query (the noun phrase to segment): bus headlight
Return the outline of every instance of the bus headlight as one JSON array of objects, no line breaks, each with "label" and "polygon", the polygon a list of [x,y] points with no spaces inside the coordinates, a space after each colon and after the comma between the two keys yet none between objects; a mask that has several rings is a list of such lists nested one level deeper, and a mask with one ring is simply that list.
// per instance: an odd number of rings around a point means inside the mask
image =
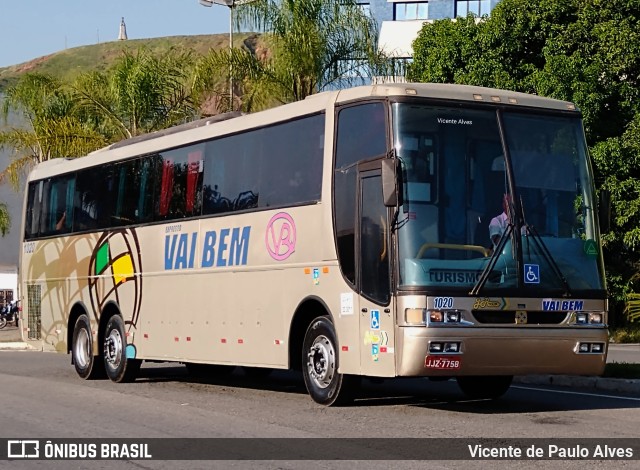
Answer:
[{"label": "bus headlight", "polygon": [[602,313],[597,312],[593,312],[589,314],[589,318],[588,320],[589,324],[603,324],[603,317]]},{"label": "bus headlight", "polygon": [[462,315],[460,310],[441,310],[417,308],[407,308],[405,311],[405,322],[410,325],[424,325],[431,324],[444,325],[442,324],[453,325],[460,324],[462,320]]},{"label": "bus headlight", "polygon": [[593,312],[579,311],[574,313],[574,324],[581,325],[604,325],[604,312]]},{"label": "bus headlight", "polygon": [[605,350],[605,344],[600,342],[593,343],[587,342],[581,342],[577,344],[575,351],[580,354],[603,354]]},{"label": "bus headlight", "polygon": [[435,311],[431,310],[430,312],[429,310],[429,322],[432,323],[440,323],[444,321],[444,317],[443,312],[439,311]]},{"label": "bus headlight", "polygon": [[460,324],[462,316],[460,310],[428,310],[428,317],[429,323],[442,324],[452,325],[453,324]]},{"label": "bus headlight", "polygon": [[450,341],[444,342],[434,341],[430,341],[428,350],[430,354],[437,354],[441,353],[452,354],[457,354],[462,352],[461,342],[457,341]]},{"label": "bus headlight", "polygon": [[446,311],[445,314],[445,322],[450,323],[459,323],[461,318],[461,315],[459,311]]},{"label": "bus headlight", "polygon": [[594,353],[602,353],[604,350],[604,344],[602,343],[592,343],[591,348],[591,352]]}]

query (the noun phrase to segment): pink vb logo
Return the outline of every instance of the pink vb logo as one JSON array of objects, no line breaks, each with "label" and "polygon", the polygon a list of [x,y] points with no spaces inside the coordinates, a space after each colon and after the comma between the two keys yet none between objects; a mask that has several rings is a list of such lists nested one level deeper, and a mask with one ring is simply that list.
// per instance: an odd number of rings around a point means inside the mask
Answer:
[{"label": "pink vb logo", "polygon": [[267,249],[271,257],[278,261],[282,261],[286,259],[295,251],[296,239],[296,229],[295,224],[291,216],[285,212],[280,212],[272,217],[268,223],[265,235],[265,241]]}]

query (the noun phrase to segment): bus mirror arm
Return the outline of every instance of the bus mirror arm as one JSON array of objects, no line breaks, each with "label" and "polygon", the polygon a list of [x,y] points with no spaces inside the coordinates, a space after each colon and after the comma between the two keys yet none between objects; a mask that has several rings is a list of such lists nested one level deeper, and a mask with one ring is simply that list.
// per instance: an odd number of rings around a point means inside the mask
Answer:
[{"label": "bus mirror arm", "polygon": [[394,158],[386,158],[381,161],[382,185],[384,206],[389,207],[395,207],[399,204],[398,192],[398,174],[399,160]]}]

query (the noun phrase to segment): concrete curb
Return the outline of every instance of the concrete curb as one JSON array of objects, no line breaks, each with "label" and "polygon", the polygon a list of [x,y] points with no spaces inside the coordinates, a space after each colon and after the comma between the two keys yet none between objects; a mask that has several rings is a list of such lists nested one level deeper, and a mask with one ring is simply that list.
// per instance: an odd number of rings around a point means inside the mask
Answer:
[{"label": "concrete curb", "polygon": [[0,350],[34,350],[36,349],[32,346],[24,342],[0,342]]},{"label": "concrete curb", "polygon": [[583,376],[545,375],[534,375],[530,376],[524,376],[514,377],[514,383],[530,385],[539,385],[569,387],[589,390],[593,390],[631,394],[640,395],[640,379],[604,378],[605,377]]}]

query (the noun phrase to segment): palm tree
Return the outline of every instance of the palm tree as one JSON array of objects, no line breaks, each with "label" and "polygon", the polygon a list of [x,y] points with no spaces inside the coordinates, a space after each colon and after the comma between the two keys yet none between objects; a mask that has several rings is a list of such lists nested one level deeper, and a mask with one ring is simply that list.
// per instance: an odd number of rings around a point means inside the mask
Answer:
[{"label": "palm tree", "polygon": [[70,85],[61,83],[51,76],[42,74],[25,74],[14,87],[7,90],[5,99],[2,104],[2,112],[5,122],[10,111],[14,110],[21,113],[29,125],[27,129],[15,128],[0,132],[0,145],[14,148],[15,156],[9,166],[0,173],[0,182],[9,179],[17,189],[20,176],[34,164],[53,158],[83,156],[110,143],[146,132],[157,130],[198,117],[197,108],[193,103],[189,84],[188,66],[192,61],[189,55],[171,51],[160,58],[154,57],[145,50],[140,50],[135,54],[126,51],[112,69],[106,73],[91,72],[81,75]]},{"label": "palm tree", "polygon": [[[21,178],[33,165],[54,158],[83,156],[108,144],[143,133],[157,130],[198,117],[198,104],[192,100],[190,68],[193,61],[189,53],[182,53],[172,50],[160,57],[155,57],[143,48],[134,53],[125,50],[119,61],[106,73],[92,72],[81,75],[71,84],[64,84],[46,74],[25,74],[14,87],[8,89],[1,110],[6,122],[10,111],[19,111],[29,126],[0,131],[0,145],[13,148],[14,156],[7,168],[0,172],[0,183],[9,180],[18,191]],[[9,219],[2,217],[0,223],[9,223]]]},{"label": "palm tree", "polygon": [[7,205],[4,203],[0,203],[0,233],[3,237],[8,232],[11,224],[11,220]]},{"label": "palm tree", "polygon": [[235,84],[242,82],[244,88],[243,106],[246,110],[266,108],[275,104],[301,100],[307,96],[332,87],[361,83],[363,78],[373,76],[371,69],[386,64],[385,59],[377,50],[377,28],[374,20],[364,12],[354,0],[259,0],[238,6],[237,23],[265,33],[261,38],[266,52],[262,56],[246,49],[212,50],[206,58],[199,63],[196,72],[196,80],[201,90],[208,91],[217,84],[214,80],[222,74],[232,72]]},{"label": "palm tree", "polygon": [[627,294],[627,300],[625,308],[625,312],[630,321],[634,321],[640,318],[640,294],[635,293]]},{"label": "palm tree", "polygon": [[190,73],[193,60],[191,53],[172,49],[161,56],[155,56],[142,47],[135,52],[125,50],[112,69],[105,73],[91,72],[81,75],[73,85],[73,96],[78,106],[100,125],[101,132],[111,140],[118,140],[161,129],[199,117],[198,104],[193,98]]},{"label": "palm tree", "polygon": [[81,156],[104,145],[106,142],[103,136],[96,131],[93,126],[79,115],[70,94],[61,83],[50,76],[42,74],[25,74],[14,87],[7,90],[1,111],[6,123],[10,110],[19,111],[29,125],[29,128],[11,128],[0,132],[0,147],[7,146],[13,148],[14,156],[9,166],[0,173],[0,183],[9,180],[17,191],[21,176],[34,165],[52,158]]}]

